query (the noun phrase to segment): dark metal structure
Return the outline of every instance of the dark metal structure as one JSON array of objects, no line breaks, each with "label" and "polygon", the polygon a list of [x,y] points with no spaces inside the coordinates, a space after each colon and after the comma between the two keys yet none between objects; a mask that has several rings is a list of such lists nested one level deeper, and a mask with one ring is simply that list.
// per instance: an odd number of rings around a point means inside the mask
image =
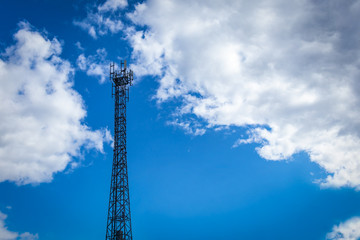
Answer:
[{"label": "dark metal structure", "polygon": [[120,70],[115,70],[115,63],[110,63],[110,79],[112,83],[112,94],[115,99],[115,107],[114,122],[115,120],[114,139],[113,160],[111,182],[109,202],[107,225],[106,236],[106,240],[132,240],[131,216],[130,207],[130,202],[128,178],[126,140],[126,104],[129,100],[129,88],[132,84],[133,80],[133,72],[126,69],[126,61],[121,61],[120,66]]}]

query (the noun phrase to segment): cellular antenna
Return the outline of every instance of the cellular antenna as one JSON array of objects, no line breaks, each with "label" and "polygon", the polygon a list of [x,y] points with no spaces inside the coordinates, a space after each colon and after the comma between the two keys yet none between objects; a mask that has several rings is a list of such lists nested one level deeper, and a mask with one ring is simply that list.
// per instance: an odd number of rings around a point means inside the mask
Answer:
[{"label": "cellular antenna", "polygon": [[130,201],[128,178],[126,141],[126,104],[129,100],[129,87],[132,86],[133,78],[133,70],[126,70],[126,60],[120,62],[120,70],[115,70],[115,63],[110,63],[110,80],[112,83],[112,95],[115,99],[114,126],[114,138],[113,159],[111,181],[109,202],[106,235],[106,240],[132,240]]}]

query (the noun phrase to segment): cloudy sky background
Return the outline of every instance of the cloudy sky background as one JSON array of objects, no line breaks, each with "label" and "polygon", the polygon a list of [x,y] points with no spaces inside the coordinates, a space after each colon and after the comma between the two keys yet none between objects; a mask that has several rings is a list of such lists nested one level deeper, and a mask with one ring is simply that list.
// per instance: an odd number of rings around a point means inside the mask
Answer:
[{"label": "cloudy sky background", "polygon": [[[128,2],[124,0],[51,2],[45,0],[2,2],[2,16],[0,74],[0,191],[0,239],[74,239],[86,229],[89,239],[104,237],[111,162],[112,103],[108,71],[109,62],[127,58],[136,76],[129,106],[129,160],[134,236],[145,239],[222,239],[263,239],[360,239],[360,158],[360,104],[360,26],[356,24],[360,11],[360,1],[210,1],[150,0],[142,2]],[[66,226],[64,232],[58,233],[46,218],[68,220],[70,212],[81,223],[78,228]],[[88,228],[92,223],[97,229]]]}]

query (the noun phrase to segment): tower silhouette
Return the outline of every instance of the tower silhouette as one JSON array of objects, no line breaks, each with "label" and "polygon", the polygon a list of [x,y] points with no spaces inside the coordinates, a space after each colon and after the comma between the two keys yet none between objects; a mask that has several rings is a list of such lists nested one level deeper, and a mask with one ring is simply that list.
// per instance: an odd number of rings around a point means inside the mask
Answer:
[{"label": "tower silhouette", "polygon": [[126,60],[120,62],[120,70],[115,70],[115,63],[110,63],[110,79],[112,83],[112,95],[115,99],[114,124],[114,137],[113,158],[110,193],[108,212],[106,236],[106,240],[132,240],[131,216],[130,205],[127,162],[126,137],[126,104],[129,100],[129,88],[132,84],[133,80],[133,72],[126,69]]}]

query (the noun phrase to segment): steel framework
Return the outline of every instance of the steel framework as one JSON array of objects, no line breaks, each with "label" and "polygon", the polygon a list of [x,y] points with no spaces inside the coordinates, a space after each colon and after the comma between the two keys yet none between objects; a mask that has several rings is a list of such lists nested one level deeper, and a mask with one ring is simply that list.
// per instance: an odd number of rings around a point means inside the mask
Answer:
[{"label": "steel framework", "polygon": [[130,207],[130,202],[128,178],[126,141],[126,104],[129,100],[129,88],[132,84],[133,80],[133,72],[126,69],[126,60],[120,62],[120,70],[115,70],[115,63],[110,63],[110,79],[112,83],[112,96],[115,97],[114,128],[114,139],[113,158],[111,182],[108,213],[106,236],[106,240],[132,240],[131,216]]}]

